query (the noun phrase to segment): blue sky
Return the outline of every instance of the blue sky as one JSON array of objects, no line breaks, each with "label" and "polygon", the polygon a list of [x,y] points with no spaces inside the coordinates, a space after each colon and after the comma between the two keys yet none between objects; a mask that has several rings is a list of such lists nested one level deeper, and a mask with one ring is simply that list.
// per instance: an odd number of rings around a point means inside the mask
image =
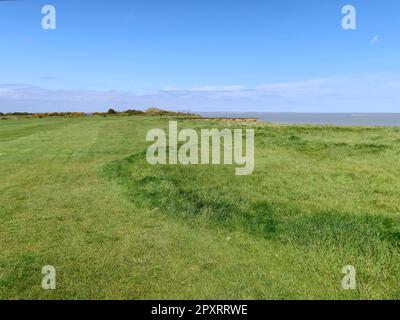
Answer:
[{"label": "blue sky", "polygon": [[[400,112],[400,18],[400,2],[396,0],[234,0],[181,0],[100,1],[52,0],[0,1],[0,112],[23,111],[39,112],[52,111],[103,111],[109,106],[120,109],[156,106],[176,110],[207,111],[342,112]],[[57,14],[57,29],[45,31],[41,28],[42,6],[48,4],[55,5]],[[345,30],[341,28],[342,7],[347,4],[354,5],[357,10],[357,30]]]}]

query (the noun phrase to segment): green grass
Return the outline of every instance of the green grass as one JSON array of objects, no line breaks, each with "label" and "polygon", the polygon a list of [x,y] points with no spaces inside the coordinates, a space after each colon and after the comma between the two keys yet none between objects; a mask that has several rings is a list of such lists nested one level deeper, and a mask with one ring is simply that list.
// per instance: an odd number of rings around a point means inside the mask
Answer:
[{"label": "green grass", "polygon": [[[149,166],[145,160],[146,134],[152,128],[168,128],[168,120],[154,117],[97,117],[91,118],[18,119],[0,121],[0,299],[321,299],[400,299],[400,128],[377,128],[314,126],[285,126],[266,124],[235,124],[200,121],[179,121],[180,128],[240,127],[255,128],[256,166],[252,176],[234,176],[235,166]],[[41,288],[41,268],[49,263],[57,269],[57,290],[47,292]],[[357,268],[357,291],[346,291],[341,289],[342,269],[347,264]]]}]

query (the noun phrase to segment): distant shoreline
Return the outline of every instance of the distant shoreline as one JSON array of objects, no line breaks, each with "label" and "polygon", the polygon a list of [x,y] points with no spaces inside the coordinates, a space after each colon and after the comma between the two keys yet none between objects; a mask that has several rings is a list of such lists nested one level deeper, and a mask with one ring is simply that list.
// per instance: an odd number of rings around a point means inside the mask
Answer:
[{"label": "distant shoreline", "polygon": [[193,113],[182,113],[157,109],[152,112],[146,112],[135,110],[129,110],[121,112],[109,113],[94,113],[90,114],[79,112],[51,113],[41,114],[19,113],[20,112],[5,114],[0,113],[0,120],[8,120],[24,118],[35,119],[33,118],[67,117],[69,118],[99,116],[105,117],[122,116],[143,116],[176,118],[178,120],[195,120],[193,121],[205,120],[223,122],[250,123],[261,122],[285,125],[320,125],[343,126],[382,127],[400,127],[400,113],[311,113],[283,112],[281,113],[275,112],[204,112],[195,114]]}]

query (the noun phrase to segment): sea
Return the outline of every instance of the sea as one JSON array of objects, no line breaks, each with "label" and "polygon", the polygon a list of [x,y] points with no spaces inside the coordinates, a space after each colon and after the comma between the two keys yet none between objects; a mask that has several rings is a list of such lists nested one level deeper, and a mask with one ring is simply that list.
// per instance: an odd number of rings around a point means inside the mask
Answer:
[{"label": "sea", "polygon": [[222,117],[231,118],[256,118],[261,121],[279,124],[301,124],[324,125],[355,126],[400,126],[400,113],[274,113],[246,112],[242,113],[236,112],[206,112],[204,113],[200,113],[203,117],[210,118],[218,118]]}]

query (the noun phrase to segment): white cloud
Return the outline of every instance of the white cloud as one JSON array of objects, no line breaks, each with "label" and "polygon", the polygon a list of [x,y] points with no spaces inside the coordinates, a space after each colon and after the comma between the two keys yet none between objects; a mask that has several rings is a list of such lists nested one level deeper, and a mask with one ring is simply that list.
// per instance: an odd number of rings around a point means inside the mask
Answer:
[{"label": "white cloud", "polygon": [[230,86],[203,86],[187,88],[182,88],[170,86],[165,87],[162,91],[169,92],[195,92],[202,93],[200,92],[209,93],[228,93],[241,92],[247,89],[243,86],[237,85],[232,85]]},{"label": "white cloud", "polygon": [[153,106],[177,110],[208,111],[263,111],[330,112],[398,112],[400,105],[400,75],[390,75],[378,74],[376,75],[353,75],[340,77],[322,78],[293,82],[263,84],[252,87],[247,87],[238,85],[220,86],[202,86],[185,88],[167,87],[159,91],[140,94],[115,90],[107,91],[85,90],[52,90],[24,84],[6,84],[0,85],[0,112],[22,111],[35,112],[58,111],[104,111],[110,106],[121,109],[132,108],[145,108]]},{"label": "white cloud", "polygon": [[375,35],[371,40],[370,42],[370,46],[371,44],[372,46],[376,44],[380,41],[380,37],[379,35]]}]

